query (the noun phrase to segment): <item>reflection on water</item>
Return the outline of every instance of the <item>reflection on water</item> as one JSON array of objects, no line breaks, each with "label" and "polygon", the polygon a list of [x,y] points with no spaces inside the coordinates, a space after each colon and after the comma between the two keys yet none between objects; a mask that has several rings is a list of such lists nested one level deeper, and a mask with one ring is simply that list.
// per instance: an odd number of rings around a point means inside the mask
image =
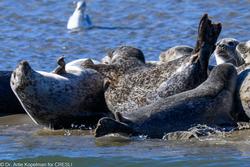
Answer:
[{"label": "reflection on water", "polygon": [[[67,61],[88,57],[100,60],[109,49],[123,44],[136,46],[144,51],[147,60],[158,60],[158,55],[167,48],[177,45],[187,45],[194,46],[198,22],[203,13],[209,13],[213,20],[222,22],[223,29],[220,37],[232,37],[243,41],[249,39],[250,10],[250,1],[246,0],[237,1],[233,0],[224,1],[220,0],[216,1],[180,0],[176,1],[164,0],[150,1],[142,0],[138,1],[132,0],[88,0],[88,13],[91,17],[95,28],[70,33],[66,28],[67,20],[74,10],[74,6],[71,0],[60,1],[56,0],[29,1],[23,0],[0,0],[0,49],[1,53],[0,60],[0,70],[12,70],[20,60],[27,59],[35,69],[50,71],[56,67],[56,59],[63,54]],[[126,166],[133,164],[133,166],[173,166],[200,165],[210,163],[214,166],[232,166],[248,164],[250,152],[250,130],[239,131],[228,135],[217,135],[206,138],[173,141],[157,140],[144,140],[140,138],[131,139],[115,136],[97,139],[93,138],[93,131],[49,131],[31,123],[29,118],[20,115],[15,117],[0,118],[0,159],[11,160],[29,158],[29,161],[63,160],[70,161],[87,166],[99,166],[100,162],[104,166],[111,166],[115,164]]]},{"label": "reflection on water", "polygon": [[142,136],[138,137],[130,138],[117,135],[111,135],[96,139],[93,136],[93,131],[71,130],[64,130],[52,131],[38,126],[30,122],[28,124],[24,117],[29,120],[28,116],[23,115],[13,116],[19,124],[7,125],[10,117],[1,118],[0,121],[6,125],[0,125],[0,156],[2,160],[9,160],[8,162],[32,162],[58,162],[56,161],[72,162],[74,166],[81,164],[85,164],[89,166],[97,165],[108,166],[120,163],[122,167],[136,164],[139,166],[152,166],[153,164],[161,166],[167,165],[176,166],[188,164],[199,165],[210,163],[215,166],[222,165],[243,165],[250,161],[250,130],[238,131],[230,133],[212,134],[207,137],[193,138],[185,140],[161,140],[157,139],[151,140]]}]

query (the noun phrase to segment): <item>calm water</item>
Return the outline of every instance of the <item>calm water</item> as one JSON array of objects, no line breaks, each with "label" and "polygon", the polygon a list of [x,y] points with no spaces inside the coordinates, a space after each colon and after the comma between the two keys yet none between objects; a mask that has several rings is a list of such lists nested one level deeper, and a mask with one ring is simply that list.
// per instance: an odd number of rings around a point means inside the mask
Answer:
[{"label": "calm water", "polygon": [[[88,0],[88,13],[91,17],[94,25],[104,28],[97,28],[81,31],[77,33],[69,33],[66,28],[67,20],[74,9],[73,0],[67,0],[61,1],[57,0],[0,0],[0,49],[1,53],[0,60],[0,70],[10,70],[14,69],[18,61],[25,59],[37,70],[51,71],[56,65],[56,59],[63,54],[67,61],[87,57],[101,59],[109,49],[123,44],[132,45],[143,50],[147,60],[157,60],[160,52],[172,46],[183,44],[193,46],[195,43],[197,27],[200,18],[204,12],[209,13],[213,20],[222,22],[223,26],[221,37],[232,37],[242,41],[250,39],[249,35],[250,19],[250,0],[211,1],[185,0],[178,0],[174,1],[166,0],[147,1],[143,0]],[[109,137],[96,140],[90,132],[70,131],[51,132],[29,123],[29,119],[18,116],[14,121],[9,118],[0,118],[0,159],[27,162],[57,162],[61,161],[73,163],[73,166],[163,166],[169,165],[174,166],[249,166],[250,159],[250,131],[238,132],[228,135],[221,135],[198,140],[180,141],[129,139],[117,137]]]}]

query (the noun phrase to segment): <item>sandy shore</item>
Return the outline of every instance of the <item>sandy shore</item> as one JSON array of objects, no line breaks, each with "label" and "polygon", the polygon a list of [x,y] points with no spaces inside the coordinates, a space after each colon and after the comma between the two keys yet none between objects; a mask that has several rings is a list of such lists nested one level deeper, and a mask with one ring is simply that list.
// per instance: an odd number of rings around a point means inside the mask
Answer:
[{"label": "sandy shore", "polygon": [[34,124],[33,122],[27,114],[16,114],[12,115],[4,116],[0,117],[0,125],[11,125],[26,124]]}]

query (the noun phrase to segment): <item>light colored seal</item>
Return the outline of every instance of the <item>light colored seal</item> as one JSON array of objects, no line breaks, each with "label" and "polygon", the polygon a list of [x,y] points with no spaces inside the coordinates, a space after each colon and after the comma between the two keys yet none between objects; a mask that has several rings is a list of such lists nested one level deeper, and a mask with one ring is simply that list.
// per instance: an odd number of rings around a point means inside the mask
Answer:
[{"label": "light colored seal", "polygon": [[[59,66],[55,71],[51,73],[40,71],[35,71],[32,69],[27,61],[21,61],[12,74],[11,79],[11,87],[17,97],[25,110],[35,123],[54,129],[69,128],[74,128],[78,125],[84,125],[86,128],[95,126],[98,120],[103,117],[109,115],[103,95],[103,77],[97,72],[91,69],[80,68],[76,66],[66,66],[62,57],[58,61]],[[91,61],[87,61],[86,64],[91,63]]]},{"label": "light colored seal", "polygon": [[235,110],[232,114],[238,122],[239,121],[249,121],[250,115],[250,41],[246,41],[248,42],[241,42],[237,45],[236,49],[237,53],[239,53],[244,60],[246,62],[237,69],[239,73],[237,82],[236,97]]},{"label": "light colored seal", "polygon": [[239,67],[239,70],[242,71],[246,69],[250,68],[250,41],[246,41],[248,42],[241,42],[237,45],[236,49],[237,53],[239,53],[240,56],[244,59],[245,63],[243,65]]},{"label": "light colored seal", "polygon": [[165,51],[160,54],[159,58],[160,62],[164,63],[167,62],[174,61],[172,60],[178,59],[184,56],[191,56],[193,49],[192,47],[184,45],[182,45],[178,46],[172,47]]},{"label": "light colored seal", "polygon": [[218,64],[227,63],[231,63],[237,67],[238,67],[245,63],[243,58],[237,53],[236,48],[239,43],[239,41],[233,38],[224,38],[217,42],[215,52],[214,52],[217,65]]},{"label": "light colored seal", "polygon": [[95,131],[95,136],[98,137],[112,133],[119,133],[127,135],[145,135],[150,138],[162,138],[167,133],[178,131],[185,131],[192,127],[199,125],[207,125],[211,127],[216,127],[228,129],[229,128],[233,128],[237,126],[230,114],[232,110],[233,106],[234,95],[237,77],[237,73],[235,67],[230,64],[223,64],[215,67],[212,71],[207,80],[198,87],[192,90],[180,93],[158,101],[152,104],[139,109],[131,113],[116,113],[115,117],[116,120],[109,118],[101,118]]},{"label": "light colored seal", "polygon": [[232,115],[234,116],[237,121],[249,121],[250,115],[250,69],[247,69],[245,70],[239,74],[237,82],[236,95],[236,108]]},{"label": "light colored seal", "polygon": [[78,1],[74,12],[70,17],[67,24],[67,29],[72,30],[83,28],[90,28],[92,25],[92,23],[89,16],[86,14],[85,16],[86,6],[86,2],[84,1]]},{"label": "light colored seal", "polygon": [[207,76],[207,70],[209,58],[214,50],[216,41],[221,29],[221,24],[212,24],[207,15],[204,15],[200,22],[198,34],[197,45],[195,48],[195,52],[193,52],[192,56],[188,55],[172,61],[158,65],[156,64],[149,64],[145,63],[144,55],[141,50],[133,47],[127,46],[118,47],[113,51],[109,53],[110,60],[110,64],[100,64],[91,66],[88,68],[93,68],[105,76],[105,88],[107,88],[105,92],[105,99],[109,109],[114,113],[117,112],[132,112],[137,109],[155,102],[158,99],[163,98],[185,91],[192,89],[196,87],[206,80]]}]

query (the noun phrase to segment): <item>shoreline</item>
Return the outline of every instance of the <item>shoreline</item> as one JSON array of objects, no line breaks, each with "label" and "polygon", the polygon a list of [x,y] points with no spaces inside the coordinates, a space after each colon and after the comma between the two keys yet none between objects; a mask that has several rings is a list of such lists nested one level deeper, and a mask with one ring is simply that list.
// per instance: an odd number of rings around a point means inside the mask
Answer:
[{"label": "shoreline", "polygon": [[10,115],[0,116],[0,125],[11,125],[26,124],[31,124],[35,125],[35,124],[30,118],[27,114],[12,114]]}]

